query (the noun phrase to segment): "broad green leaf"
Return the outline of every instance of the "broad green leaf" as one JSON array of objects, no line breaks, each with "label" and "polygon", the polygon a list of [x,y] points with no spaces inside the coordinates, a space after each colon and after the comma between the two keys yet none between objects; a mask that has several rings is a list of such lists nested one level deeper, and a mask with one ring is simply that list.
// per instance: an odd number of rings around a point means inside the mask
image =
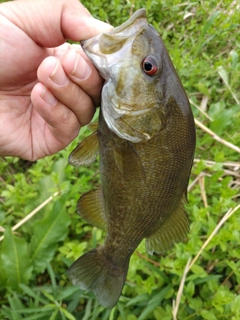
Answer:
[{"label": "broad green leaf", "polygon": [[13,320],[20,320],[17,315],[16,315],[14,311],[11,310],[11,308],[5,305],[3,305],[1,309],[0,316],[2,316],[4,320],[6,319]]},{"label": "broad green leaf", "polygon": [[141,294],[143,295],[138,295],[134,298],[129,301],[126,305],[127,307],[133,305],[139,304],[140,303],[149,301],[149,295],[147,294]]},{"label": "broad green leaf", "polygon": [[211,320],[218,320],[214,314],[213,313],[213,312],[207,310],[203,310],[201,311],[201,315],[204,319]]},{"label": "broad green leaf", "polygon": [[146,267],[160,275],[160,277],[162,277],[164,279],[166,283],[169,283],[169,279],[164,273],[164,272],[159,269],[159,268],[148,262],[143,260],[143,264],[147,266]]},{"label": "broad green leaf", "polygon": [[208,34],[208,32],[210,28],[214,22],[214,21],[218,16],[221,12],[219,11],[215,11],[209,18],[207,21],[203,21],[203,24],[200,36],[198,42],[199,43],[196,50],[195,49],[195,54],[198,55],[201,50],[204,46],[204,45],[214,38],[217,35],[215,34],[211,34],[213,35]]},{"label": "broad green leaf", "polygon": [[55,305],[57,304],[51,303],[48,304],[43,307],[43,309],[48,310],[48,309],[51,310],[55,310],[57,306]]},{"label": "broad green leaf", "polygon": [[194,264],[191,269],[193,273],[199,275],[201,277],[207,276],[207,273],[206,272],[201,266]]},{"label": "broad green leaf", "polygon": [[61,312],[64,314],[67,319],[72,320],[76,320],[76,318],[70,313],[65,309],[61,308]]},{"label": "broad green leaf", "polygon": [[162,320],[169,319],[169,320],[172,318],[169,318],[169,315],[163,307],[159,306],[154,310],[154,316],[156,320]]},{"label": "broad green leaf", "polygon": [[232,302],[234,298],[234,293],[232,293],[223,286],[220,286],[220,287],[216,293],[215,292],[214,296],[212,300],[212,303],[215,308],[219,307],[217,306],[225,305]]},{"label": "broad green leaf", "polygon": [[145,320],[148,315],[155,310],[155,308],[161,304],[161,302],[172,288],[172,285],[169,285],[164,288],[160,290],[160,292],[153,297],[149,302],[147,307],[144,309],[139,318],[139,320]]},{"label": "broad green leaf", "polygon": [[56,298],[57,285],[55,276],[54,272],[50,263],[47,263],[47,270],[49,274],[51,281],[51,282],[53,293],[54,298]]},{"label": "broad green leaf", "polygon": [[46,267],[48,262],[50,262],[54,254],[55,254],[58,242],[64,240],[68,232],[68,226],[70,222],[70,218],[66,211],[65,205],[66,197],[65,196],[57,200],[48,216],[41,220],[34,223],[33,228],[33,234],[30,245],[32,258],[36,273],[37,272],[43,272]]},{"label": "broad green leaf", "polygon": [[190,280],[194,280],[194,284],[197,285],[207,282],[209,282],[213,280],[217,280],[223,276],[221,275],[216,275],[218,274],[214,275],[215,274],[207,276],[203,278],[199,278],[198,275],[199,274],[194,274],[196,275],[192,275],[187,278]]},{"label": "broad green leaf", "polygon": [[47,312],[42,310],[42,311],[36,313],[26,317],[27,316],[24,316],[24,320],[44,320],[49,319],[52,314],[52,312],[50,311]]},{"label": "broad green leaf", "polygon": [[31,297],[37,301],[41,302],[43,305],[49,302],[48,301],[48,300],[39,296],[39,291],[38,293],[31,289],[30,287],[23,284],[20,284],[20,287],[24,294],[29,296],[30,297]]},{"label": "broad green leaf", "polygon": [[46,291],[42,290],[42,292],[46,298],[47,297],[51,302],[55,302],[55,300],[53,296],[54,295],[52,295]]},{"label": "broad green leaf", "polygon": [[127,318],[125,312],[125,311],[122,304],[120,303],[122,302],[118,302],[116,306],[116,310],[119,311],[120,315],[122,320],[126,320]]},{"label": "broad green leaf", "polygon": [[30,314],[37,313],[38,313],[43,311],[43,307],[37,307],[39,308],[34,307],[36,308],[24,308],[22,309],[20,308],[16,310],[20,313]]},{"label": "broad green leaf", "polygon": [[129,314],[131,315],[127,315],[127,320],[137,320],[137,317],[133,314]]},{"label": "broad green leaf", "polygon": [[230,53],[230,55],[232,59],[232,69],[235,69],[237,65],[238,61],[238,53],[234,50],[233,49]]},{"label": "broad green leaf", "polygon": [[7,279],[4,274],[3,269],[3,264],[2,259],[1,248],[0,250],[0,289],[4,289],[5,288]]},{"label": "broad green leaf", "polygon": [[8,226],[4,234],[4,239],[2,244],[1,257],[1,264],[3,279],[6,283],[6,285],[12,289],[19,289],[20,283],[27,284],[32,274],[32,265],[31,260],[29,254],[28,244],[24,239],[14,236],[10,228]]},{"label": "broad green leaf", "polygon": [[211,95],[211,94],[206,86],[202,83],[198,83],[196,86],[200,92],[206,96],[210,97]]},{"label": "broad green leaf", "polygon": [[235,316],[239,316],[240,319],[240,295],[239,295],[237,296],[236,296],[231,304],[231,310],[234,315],[235,313]]},{"label": "broad green leaf", "polygon": [[[111,320],[109,318],[111,311],[112,310],[106,309],[103,313],[102,318],[101,316],[101,320]],[[97,318],[96,320],[98,320]]]},{"label": "broad green leaf", "polygon": [[211,26],[216,18],[221,12],[219,11],[217,11],[213,13],[204,25],[202,29],[202,35],[204,36],[208,31]]},{"label": "broad green leaf", "polygon": [[186,291],[188,295],[192,296],[194,294],[195,290],[195,286],[193,281],[189,281],[186,285],[185,283],[185,291]]},{"label": "broad green leaf", "polygon": [[[7,320],[8,319],[19,320],[23,319],[19,311],[18,310],[23,308],[25,311],[25,308],[21,301],[18,297],[16,293],[12,293],[14,294],[10,296],[8,296],[8,300],[10,305],[11,312],[11,316],[8,316]],[[6,310],[7,312],[7,309]]]},{"label": "broad green leaf", "polygon": [[60,289],[62,289],[60,292],[58,288],[57,299],[58,300],[62,300],[67,298],[72,295],[76,292],[78,292],[80,296],[80,291],[79,286],[66,286]]},{"label": "broad green leaf", "polygon": [[52,314],[49,320],[55,320],[57,317],[58,313],[58,309],[56,309]]},{"label": "broad green leaf", "polygon": [[230,84],[229,83],[228,74],[226,70],[223,66],[219,66],[218,68],[218,72],[221,77],[226,85]]},{"label": "broad green leaf", "polygon": [[93,302],[93,300],[91,299],[89,299],[85,308],[84,318],[83,316],[82,320],[86,320],[90,319],[91,315],[91,310]]}]

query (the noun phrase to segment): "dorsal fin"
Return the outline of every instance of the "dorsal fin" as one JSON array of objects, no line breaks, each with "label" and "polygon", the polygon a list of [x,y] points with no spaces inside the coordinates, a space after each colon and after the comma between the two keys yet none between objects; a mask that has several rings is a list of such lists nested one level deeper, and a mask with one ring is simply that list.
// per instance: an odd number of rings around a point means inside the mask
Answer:
[{"label": "dorsal fin", "polygon": [[153,254],[153,252],[160,253],[165,251],[173,247],[174,243],[178,243],[182,241],[186,238],[187,234],[189,231],[189,221],[187,215],[185,211],[184,206],[186,202],[186,198],[184,194],[183,197],[177,210],[172,213],[168,218],[161,223],[159,223],[159,226],[156,231],[151,236],[146,239],[146,249],[149,254]]}]

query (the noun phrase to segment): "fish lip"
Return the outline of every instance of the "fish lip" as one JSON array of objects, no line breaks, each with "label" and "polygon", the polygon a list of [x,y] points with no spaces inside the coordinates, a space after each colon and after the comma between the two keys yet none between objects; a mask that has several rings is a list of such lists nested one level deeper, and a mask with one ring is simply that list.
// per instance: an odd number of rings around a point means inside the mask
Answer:
[{"label": "fish lip", "polygon": [[[118,26],[107,32],[101,33],[89,39],[84,40],[80,41],[80,43],[86,54],[88,55],[88,52],[97,55],[101,56],[101,52],[98,47],[97,51],[95,48],[93,51],[93,48],[89,50],[89,47],[94,46],[98,46],[99,41],[100,37],[104,34],[111,35],[119,35],[124,31],[134,25],[135,21],[141,18],[145,20],[141,23],[141,27],[138,27],[138,33],[141,33],[143,28],[144,28],[144,25],[148,25],[147,18],[146,9],[142,8],[133,13],[133,15],[125,22],[122,25]],[[133,37],[133,34],[129,34],[129,38]],[[136,34],[137,30],[135,30],[134,35],[135,38]]]},{"label": "fish lip", "polygon": [[[131,26],[137,19],[142,18],[146,19],[147,18],[146,9],[144,8],[142,8],[133,13],[133,14],[128,20],[119,26],[114,28],[111,30],[103,33],[111,35],[117,34],[123,31],[127,28]],[[80,43],[83,47],[85,43],[91,44],[95,39],[100,37],[102,33],[98,35],[89,39],[84,40],[80,41]]]},{"label": "fish lip", "polygon": [[119,33],[123,31],[134,23],[136,19],[142,18],[146,19],[147,18],[146,9],[144,8],[142,8],[133,13],[133,14],[128,20],[121,25],[106,33],[109,34],[111,34],[110,35]]}]

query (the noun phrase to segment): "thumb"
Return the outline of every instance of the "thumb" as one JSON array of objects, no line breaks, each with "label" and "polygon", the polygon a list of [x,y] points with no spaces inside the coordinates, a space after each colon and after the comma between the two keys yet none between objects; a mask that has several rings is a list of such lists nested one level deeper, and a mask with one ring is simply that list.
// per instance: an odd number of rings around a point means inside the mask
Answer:
[{"label": "thumb", "polygon": [[2,13],[5,17],[23,31],[38,44],[44,47],[55,47],[60,45],[68,39],[75,41],[81,41],[92,37],[102,32],[111,30],[111,26],[99,20],[93,18],[84,6],[77,0],[44,0],[38,1],[21,0],[17,1],[4,3],[0,5],[0,14]]},{"label": "thumb", "polygon": [[[91,38],[100,33],[109,31],[113,28],[110,25],[92,17],[92,16],[89,12],[79,1],[72,0],[68,2],[63,11],[62,20],[62,29],[64,33],[67,38],[75,41],[84,40]],[[72,2],[72,5],[69,5],[69,2]]]}]

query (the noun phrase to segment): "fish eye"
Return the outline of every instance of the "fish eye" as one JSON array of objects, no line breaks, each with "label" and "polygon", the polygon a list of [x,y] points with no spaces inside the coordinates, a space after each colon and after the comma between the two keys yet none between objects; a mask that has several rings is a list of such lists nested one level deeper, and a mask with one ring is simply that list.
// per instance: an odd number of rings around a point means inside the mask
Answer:
[{"label": "fish eye", "polygon": [[153,76],[157,73],[159,69],[159,65],[157,59],[155,57],[151,56],[148,56],[143,59],[142,64],[143,71],[149,76]]}]

